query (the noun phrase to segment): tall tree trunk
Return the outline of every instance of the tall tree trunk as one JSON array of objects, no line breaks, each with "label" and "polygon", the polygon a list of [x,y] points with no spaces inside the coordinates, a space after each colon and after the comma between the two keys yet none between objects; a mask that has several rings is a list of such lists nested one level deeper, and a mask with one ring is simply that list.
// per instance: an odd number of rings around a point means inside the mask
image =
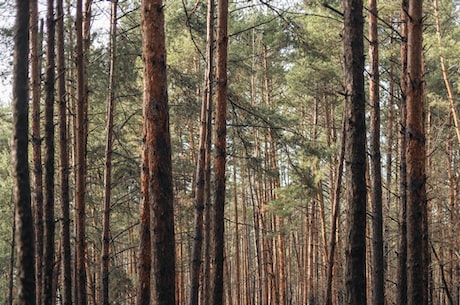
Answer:
[{"label": "tall tree trunk", "polygon": [[374,305],[383,305],[385,297],[384,282],[384,263],[383,242],[382,183],[381,163],[380,140],[380,105],[379,88],[380,84],[379,61],[378,26],[377,22],[378,18],[377,0],[369,0],[368,4],[369,14],[369,52],[370,70],[369,97],[371,106],[370,125],[370,139],[371,173],[370,177],[371,183],[372,221],[372,287],[373,292],[372,296]]},{"label": "tall tree trunk", "polygon": [[34,227],[31,206],[31,199],[28,152],[28,146],[29,124],[28,113],[29,91],[28,71],[29,39],[29,12],[30,4],[28,0],[18,0],[16,3],[16,13],[14,47],[13,72],[13,128],[12,155],[14,187],[14,200],[16,212],[18,264],[18,268],[16,276],[17,281],[16,304],[21,305],[35,305],[36,300],[35,289],[35,272]]},{"label": "tall tree trunk", "polygon": [[423,12],[422,7],[423,1],[413,0],[408,0],[407,68],[406,88],[407,92],[407,120],[405,137],[407,142],[406,154],[407,164],[407,242],[408,250],[407,254],[408,286],[407,290],[408,304],[427,304],[428,297],[427,292],[428,267],[425,261],[428,255],[426,242],[427,214],[426,180],[425,169],[426,163],[425,132],[425,117],[423,63],[422,53],[423,47]]},{"label": "tall tree trunk", "polygon": [[406,131],[407,109],[406,110],[407,60],[407,21],[408,17],[406,13],[407,11],[407,0],[403,0],[401,7],[401,29],[400,31],[402,39],[400,54],[401,58],[401,79],[400,116],[400,126],[401,130],[400,147],[400,166],[399,203],[399,214],[398,261],[397,296],[397,304],[407,304],[407,183],[406,179],[407,175],[406,156],[406,139],[405,135]]},{"label": "tall tree trunk", "polygon": [[45,305],[51,305],[53,300],[54,259],[55,253],[54,236],[55,230],[54,207],[54,199],[55,157],[54,134],[55,136],[54,123],[55,82],[55,29],[54,0],[47,0],[47,17],[46,21],[47,33],[47,60],[45,90],[45,145],[44,176],[45,180],[44,191],[44,247],[43,269],[44,271],[43,278],[43,288],[42,303]]},{"label": "tall tree trunk", "polygon": [[87,276],[85,250],[86,252],[86,211],[85,196],[86,192],[85,188],[86,164],[86,151],[85,102],[87,101],[85,87],[85,68],[83,38],[83,0],[77,0],[76,13],[76,43],[77,91],[76,124],[76,130],[75,161],[76,165],[75,174],[76,179],[75,192],[75,215],[76,237],[76,261],[75,274],[76,297],[77,305],[87,305]]},{"label": "tall tree trunk", "polygon": [[[30,3],[30,41],[31,73],[32,97],[32,156],[33,160],[32,171],[33,176],[32,185],[33,192],[32,201],[32,206],[35,225],[34,224],[36,250],[35,261],[35,273],[36,295],[39,296],[42,294],[42,270],[43,248],[43,176],[41,146],[40,112],[41,84],[41,70],[40,66],[41,50],[41,37],[39,37],[38,12],[38,0],[32,0]],[[41,297],[36,298],[37,305],[41,305]]]},{"label": "tall tree trunk", "polygon": [[205,202],[207,198],[206,193],[206,177],[207,167],[206,156],[210,154],[210,147],[208,144],[208,137],[212,134],[207,131],[212,127],[210,123],[212,112],[212,95],[213,73],[213,57],[214,35],[214,0],[208,0],[207,9],[207,27],[206,50],[206,63],[203,96],[201,110],[201,117],[199,147],[199,153],[196,172],[195,199],[195,211],[194,222],[195,222],[191,261],[190,290],[188,301],[188,305],[197,305],[198,303],[200,276],[202,258],[203,236],[204,223],[203,218],[203,214],[205,207]]},{"label": "tall tree trunk", "polygon": [[[146,124],[144,124],[143,133],[142,163],[141,166],[141,195],[142,193],[140,209],[139,248],[138,271],[137,302],[136,300],[136,305],[150,305],[150,301],[151,295],[150,291],[151,283],[151,267],[152,263],[151,248],[150,218],[149,193],[149,174],[147,145],[146,141],[147,135],[147,131]],[[144,106],[143,111],[143,116],[146,117],[146,109]]]},{"label": "tall tree trunk", "polygon": [[65,82],[66,77],[64,43],[64,19],[63,0],[58,0],[56,9],[57,15],[57,53],[58,83],[59,117],[59,148],[60,170],[61,216],[62,217],[61,224],[62,272],[63,283],[62,292],[62,305],[68,305],[72,304],[72,286],[71,263],[70,221],[70,204],[69,181],[69,156],[67,118],[67,106]]},{"label": "tall tree trunk", "polygon": [[341,189],[343,173],[343,166],[345,154],[346,127],[345,116],[344,114],[342,125],[342,135],[340,147],[340,152],[338,160],[338,164],[336,172],[334,186],[335,188],[333,194],[334,194],[332,202],[332,213],[331,234],[329,242],[328,263],[327,267],[326,282],[326,305],[332,305],[332,290],[333,274],[335,258],[335,251],[337,244],[337,233],[338,217],[340,213],[340,207]]},{"label": "tall tree trunk", "polygon": [[366,151],[365,147],[366,137],[365,114],[364,71],[363,14],[362,10],[363,6],[362,0],[343,0],[344,16],[344,32],[343,36],[346,104],[346,153],[345,157],[346,163],[346,169],[349,178],[348,183],[348,221],[346,253],[346,303],[350,305],[359,305],[367,303],[366,290],[366,195]]},{"label": "tall tree trunk", "polygon": [[151,293],[151,304],[160,305],[175,304],[175,247],[172,174],[171,161],[171,146],[170,139],[166,68],[166,56],[164,22],[164,7],[161,0],[144,0],[141,4],[144,71],[144,108],[145,112],[144,123],[146,127],[146,148],[148,155],[149,176],[148,187],[149,192],[148,196],[151,213],[152,264]]},{"label": "tall tree trunk", "polygon": [[112,164],[113,142],[113,133],[115,102],[115,75],[116,53],[117,17],[118,0],[112,0],[111,7],[110,45],[109,49],[110,55],[109,80],[109,89],[107,101],[106,128],[105,166],[104,175],[104,195],[103,218],[102,248],[101,255],[101,292],[100,301],[102,305],[109,305],[109,271],[110,253],[109,249],[110,245],[110,223],[112,176]]},{"label": "tall tree trunk", "polygon": [[213,250],[212,287],[211,304],[218,305],[222,304],[223,300],[224,234],[224,216],[225,194],[226,183],[225,179],[226,155],[226,129],[227,107],[227,63],[228,41],[227,25],[228,21],[228,0],[218,0],[217,46],[217,62],[216,75],[217,79],[216,96],[216,136],[214,144],[215,148],[214,171],[215,175],[214,179],[215,195],[214,205],[212,214],[213,226],[212,248]]},{"label": "tall tree trunk", "polygon": [[233,199],[235,218],[234,217],[235,224],[234,251],[235,259],[234,266],[235,272],[234,276],[235,290],[235,305],[240,305],[241,303],[241,270],[244,266],[241,266],[240,251],[240,235],[239,222],[238,199],[238,193],[236,172],[236,168],[237,164],[236,165],[236,161],[233,166],[233,174],[232,172],[233,179]]}]

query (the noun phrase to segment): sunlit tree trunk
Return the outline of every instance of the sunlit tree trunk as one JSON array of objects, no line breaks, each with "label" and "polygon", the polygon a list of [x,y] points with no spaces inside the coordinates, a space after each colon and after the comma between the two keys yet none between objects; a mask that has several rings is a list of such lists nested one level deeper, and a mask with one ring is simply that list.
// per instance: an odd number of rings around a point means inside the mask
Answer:
[{"label": "sunlit tree trunk", "polygon": [[226,129],[227,107],[227,63],[228,41],[227,25],[228,19],[228,0],[218,0],[218,15],[217,32],[216,79],[217,83],[216,88],[216,135],[214,143],[215,150],[214,169],[214,182],[215,196],[212,214],[212,246],[213,264],[211,282],[211,300],[210,304],[219,305],[223,302],[224,243],[224,212],[226,183],[225,179],[226,155]]},{"label": "sunlit tree trunk", "polygon": [[422,55],[423,45],[423,18],[422,1],[414,0],[408,0],[407,64],[407,73],[406,86],[407,120],[405,136],[407,143],[406,151],[407,169],[407,268],[407,281],[408,285],[407,290],[408,304],[428,304],[428,267],[425,260],[428,256],[427,249],[427,211],[426,178],[425,117],[423,63]]},{"label": "sunlit tree trunk", "polygon": [[366,172],[366,151],[365,147],[366,139],[365,112],[364,73],[363,13],[363,5],[362,0],[343,0],[344,18],[344,32],[343,36],[346,107],[346,150],[345,154],[346,170],[349,178],[347,184],[348,201],[349,205],[347,218],[348,222],[346,252],[346,303],[350,305],[361,305],[367,303],[366,290],[367,286],[366,279],[366,200],[367,193],[365,176]]},{"label": "sunlit tree trunk", "polygon": [[172,173],[171,162],[171,145],[169,125],[169,111],[167,90],[165,37],[164,24],[164,6],[161,0],[144,0],[141,5],[142,19],[142,38],[144,69],[144,122],[146,130],[146,144],[143,148],[147,150],[148,168],[148,196],[151,215],[150,223],[152,264],[151,291],[151,305],[164,305],[175,304],[175,246]]},{"label": "sunlit tree trunk", "polygon": [[16,2],[16,13],[14,47],[13,72],[13,101],[12,105],[13,111],[12,165],[12,171],[14,183],[14,201],[16,213],[17,245],[17,265],[18,267],[16,275],[16,305],[35,305],[36,300],[35,273],[34,228],[31,206],[31,199],[28,152],[29,121],[28,116],[29,90],[28,70],[29,42],[29,13],[30,3],[26,0],[20,0]]}]

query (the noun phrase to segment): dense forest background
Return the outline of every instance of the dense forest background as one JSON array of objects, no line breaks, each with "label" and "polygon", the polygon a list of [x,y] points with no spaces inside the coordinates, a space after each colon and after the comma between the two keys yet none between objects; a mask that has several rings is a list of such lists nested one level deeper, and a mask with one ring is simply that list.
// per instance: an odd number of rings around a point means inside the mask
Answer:
[{"label": "dense forest background", "polygon": [[[224,304],[326,304],[329,278],[332,291],[332,304],[344,304],[345,266],[347,172],[343,170],[343,145],[344,90],[342,35],[343,17],[340,1],[230,1],[229,8],[227,150],[225,217]],[[87,23],[84,56],[88,89],[85,195],[85,258],[88,304],[102,304],[103,262],[108,262],[109,304],[134,304],[137,293],[141,198],[142,120],[142,53],[140,1],[95,1],[85,0]],[[434,0],[424,2],[424,64],[426,119],[426,181],[428,208],[430,266],[429,271],[429,304],[460,304],[459,199],[460,128],[458,119],[460,19],[457,0]],[[171,0],[164,2],[174,202],[176,269],[176,301],[184,305],[189,298],[195,230],[195,205],[203,94],[209,91],[205,76],[209,70],[207,47],[207,2]],[[371,207],[372,192],[368,192],[367,235],[367,292],[369,301],[373,295],[373,242],[382,243],[385,304],[397,304],[401,227],[401,134],[401,45],[403,41],[400,0],[378,2],[377,28],[379,55],[380,139],[382,188],[382,241],[376,241],[373,223],[378,218]],[[0,51],[2,84],[0,127],[0,272],[0,304],[10,304],[15,295],[15,258],[13,184],[11,169],[11,99],[8,92],[11,73],[13,30],[8,22],[15,14],[9,2],[1,1],[0,8],[2,22]],[[77,227],[78,216],[75,212],[77,181],[77,82],[76,9],[74,1],[65,1],[61,15],[54,18],[63,21],[63,41],[57,40],[56,50],[63,46],[65,73],[65,119],[68,141],[70,201],[70,247],[72,270],[76,269]],[[50,43],[45,3],[39,2],[37,24],[39,77],[38,89],[39,109],[30,116],[40,124],[40,138],[31,137],[30,157],[33,179],[42,172],[33,167],[40,163],[32,153],[32,143],[45,157],[45,111],[47,66],[46,51]],[[60,204],[63,200],[61,189],[62,162],[56,128],[54,219],[55,226],[53,298],[58,305],[62,303],[64,279],[61,268],[64,255],[61,223],[64,218]],[[204,207],[204,239],[200,280],[200,296],[205,299],[210,237],[213,233],[207,224],[210,201]],[[370,9],[362,10],[365,17],[366,89],[371,82],[368,27]],[[106,139],[109,129],[112,134],[110,189],[107,202],[107,158]],[[51,121],[58,129],[59,122],[57,98]],[[376,169],[369,165],[367,175],[368,190]],[[107,124],[109,104],[113,102],[113,125]],[[369,140],[367,158],[371,162],[375,147]],[[371,125],[371,103],[367,100],[367,126]],[[110,220],[109,232],[102,226],[108,216]],[[33,183],[33,205],[39,191]],[[207,195],[211,199],[213,192],[211,185]],[[327,275],[331,265],[332,279]],[[336,249],[331,258],[331,247]]]}]

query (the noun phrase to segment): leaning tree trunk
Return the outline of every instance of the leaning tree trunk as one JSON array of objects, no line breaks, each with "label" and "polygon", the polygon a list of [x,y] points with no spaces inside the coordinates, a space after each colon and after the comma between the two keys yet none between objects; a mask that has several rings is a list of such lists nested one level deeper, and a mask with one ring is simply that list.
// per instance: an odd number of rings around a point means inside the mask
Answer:
[{"label": "leaning tree trunk", "polygon": [[34,234],[33,220],[31,206],[31,199],[28,152],[29,132],[28,106],[29,98],[28,62],[29,50],[29,1],[25,0],[16,0],[16,17],[14,47],[13,72],[13,123],[12,156],[14,188],[14,200],[16,212],[17,238],[18,268],[16,276],[16,305],[35,305],[36,299],[35,293]]},{"label": "leaning tree trunk", "polygon": [[366,137],[365,114],[364,71],[363,12],[362,13],[363,4],[362,0],[343,0],[344,16],[344,32],[343,36],[344,56],[346,106],[345,110],[346,132],[346,171],[348,175],[347,191],[348,199],[348,225],[346,251],[346,303],[350,305],[361,305],[367,303],[366,290],[366,196],[366,151],[365,147]]},{"label": "leaning tree trunk", "polygon": [[164,6],[161,0],[144,0],[141,5],[142,17],[143,58],[144,62],[144,122],[146,130],[146,145],[148,164],[148,188],[149,192],[148,196],[151,215],[150,227],[152,246],[151,252],[152,256],[151,305],[164,305],[175,304],[175,248],[172,175],[171,160],[171,151],[166,69],[166,56],[164,22]]},{"label": "leaning tree trunk", "polygon": [[426,177],[425,173],[426,161],[425,132],[425,116],[423,62],[422,54],[423,46],[423,12],[422,7],[423,1],[417,0],[408,0],[407,70],[406,88],[407,92],[407,120],[405,137],[407,142],[406,152],[407,168],[407,266],[408,273],[407,278],[407,299],[408,304],[427,304],[428,297],[427,292],[428,267],[425,260],[428,256],[426,244],[427,214]]}]

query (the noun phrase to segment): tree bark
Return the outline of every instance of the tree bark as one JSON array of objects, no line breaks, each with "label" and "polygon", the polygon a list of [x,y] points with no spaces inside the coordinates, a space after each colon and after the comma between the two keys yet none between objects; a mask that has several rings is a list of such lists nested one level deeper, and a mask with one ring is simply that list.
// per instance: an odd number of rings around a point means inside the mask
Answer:
[{"label": "tree bark", "polygon": [[[32,144],[32,153],[33,163],[32,178],[33,176],[32,185],[33,192],[32,201],[32,207],[35,224],[34,224],[36,252],[35,257],[35,272],[36,296],[42,295],[42,270],[43,248],[43,172],[42,164],[41,143],[40,113],[41,83],[41,70],[40,66],[41,50],[41,37],[39,37],[38,12],[38,0],[32,0],[30,3],[30,41],[31,73],[32,99],[32,136],[31,140]],[[37,305],[41,304],[41,297],[36,298]]]},{"label": "tree bark", "polygon": [[362,0],[343,0],[344,16],[344,32],[343,36],[346,104],[346,146],[345,157],[348,176],[348,219],[346,254],[346,303],[350,305],[367,304],[366,287],[366,193],[366,151],[365,147],[366,139],[365,113],[364,72],[363,15],[362,9],[363,5]]},{"label": "tree bark", "polygon": [[205,208],[205,202],[207,198],[206,193],[206,175],[207,167],[206,156],[210,154],[210,145],[207,144],[209,135],[208,131],[211,127],[210,123],[212,112],[212,95],[213,73],[213,57],[214,35],[214,0],[208,0],[207,9],[206,67],[205,72],[204,88],[201,111],[200,137],[199,142],[199,154],[196,172],[195,201],[195,219],[194,236],[192,249],[190,283],[190,292],[188,302],[189,305],[197,305],[198,301],[202,255],[204,222],[203,221],[203,212]]},{"label": "tree bark", "polygon": [[13,74],[13,123],[12,156],[14,188],[14,200],[16,212],[17,238],[17,258],[18,268],[16,276],[17,286],[16,295],[17,299],[16,304],[21,305],[35,305],[36,300],[35,291],[35,266],[34,231],[31,204],[30,178],[29,173],[28,146],[29,124],[28,113],[29,91],[28,73],[29,37],[29,12],[30,4],[28,0],[16,0],[16,13],[14,47]]},{"label": "tree bark", "polygon": [[67,115],[67,101],[65,83],[66,76],[64,44],[64,19],[63,0],[58,0],[56,9],[57,15],[57,53],[58,83],[59,117],[59,148],[60,170],[61,216],[62,217],[61,224],[62,272],[63,283],[62,292],[62,305],[68,305],[72,304],[72,286],[71,263],[70,219],[70,204],[69,181],[69,159]]},{"label": "tree bark", "polygon": [[370,136],[371,176],[370,174],[371,186],[372,218],[372,296],[374,305],[383,305],[385,300],[384,273],[383,233],[382,190],[381,156],[380,143],[380,121],[380,92],[379,88],[380,84],[379,61],[378,24],[377,25],[378,17],[377,0],[369,0],[368,4],[369,14],[369,54],[370,70],[369,97],[371,106],[370,117]]},{"label": "tree bark", "polygon": [[[150,218],[149,191],[148,184],[149,180],[148,155],[146,143],[147,134],[146,124],[144,124],[143,135],[143,140],[141,172],[141,195],[142,193],[140,210],[139,247],[138,279],[137,294],[137,298],[136,305],[150,305],[150,299],[151,295],[150,291],[151,281],[151,266],[152,264],[151,247]],[[146,109],[144,106],[144,118],[146,115]]]},{"label": "tree bark", "polygon": [[342,183],[343,171],[343,166],[345,154],[346,127],[345,116],[344,114],[342,125],[342,135],[340,147],[340,151],[334,185],[335,189],[333,193],[334,194],[332,204],[332,213],[331,234],[329,242],[328,263],[327,267],[326,282],[326,305],[332,305],[332,292],[333,272],[335,260],[335,251],[337,244],[336,240],[337,238],[337,233],[338,217],[340,213],[340,203]]},{"label": "tree bark", "polygon": [[226,156],[226,129],[227,107],[227,76],[228,28],[228,0],[218,0],[217,47],[217,63],[216,74],[217,78],[216,97],[216,136],[214,144],[215,149],[214,170],[215,175],[214,179],[215,195],[214,205],[212,213],[213,227],[212,231],[213,235],[212,240],[213,259],[212,278],[211,282],[212,290],[211,300],[210,304],[219,305],[223,303],[223,287],[224,241],[224,212],[226,183],[225,178]]},{"label": "tree bark", "polygon": [[427,238],[426,234],[427,222],[426,174],[425,119],[423,64],[422,52],[423,48],[423,12],[422,7],[423,1],[413,0],[408,0],[407,71],[406,87],[407,93],[407,122],[405,135],[407,143],[406,151],[407,167],[407,247],[408,251],[407,255],[408,285],[407,292],[408,304],[427,304],[428,297],[427,293],[428,267],[425,261],[428,255],[426,246]]},{"label": "tree bark", "polygon": [[102,305],[109,305],[109,271],[110,253],[109,249],[111,240],[110,235],[111,194],[112,182],[112,167],[113,137],[114,114],[115,106],[115,89],[116,83],[115,74],[116,54],[117,16],[118,0],[112,0],[111,7],[110,44],[109,50],[110,54],[109,81],[108,96],[107,100],[106,129],[105,165],[104,176],[104,194],[103,217],[102,247],[101,256],[101,292],[100,301]]},{"label": "tree bark", "polygon": [[401,74],[400,121],[401,134],[400,143],[400,162],[399,207],[399,222],[398,229],[399,233],[398,242],[398,260],[397,297],[397,302],[402,305],[407,304],[407,183],[406,179],[407,175],[406,156],[406,139],[405,135],[406,131],[407,109],[406,110],[407,60],[407,0],[403,0],[401,7],[401,28],[400,32],[402,38],[400,54],[401,58]]},{"label": "tree bark", "polygon": [[45,136],[44,177],[45,181],[44,190],[44,232],[43,279],[43,286],[42,303],[45,305],[51,305],[53,300],[54,259],[55,253],[54,236],[55,230],[54,207],[55,157],[54,134],[55,136],[54,123],[55,81],[55,27],[54,4],[54,0],[47,0],[47,17],[46,21],[47,33],[47,58],[45,90],[46,91],[45,104]]},{"label": "tree bark", "polygon": [[75,277],[76,297],[77,305],[87,305],[87,276],[85,250],[86,252],[86,209],[85,200],[86,152],[86,129],[85,124],[86,120],[85,105],[86,101],[85,70],[83,39],[83,0],[77,0],[76,11],[76,58],[77,90],[76,123],[76,130],[75,157],[76,161],[75,176],[76,181],[75,190],[75,215],[76,237],[76,258]]},{"label": "tree bark", "polygon": [[164,305],[175,304],[175,246],[172,175],[171,160],[171,149],[169,125],[169,117],[166,70],[166,56],[164,22],[164,7],[161,0],[144,0],[141,4],[144,71],[144,107],[145,113],[144,122],[146,130],[146,148],[148,155],[148,166],[149,176],[148,187],[149,193],[148,197],[151,214],[151,226],[152,254],[151,305]]}]

